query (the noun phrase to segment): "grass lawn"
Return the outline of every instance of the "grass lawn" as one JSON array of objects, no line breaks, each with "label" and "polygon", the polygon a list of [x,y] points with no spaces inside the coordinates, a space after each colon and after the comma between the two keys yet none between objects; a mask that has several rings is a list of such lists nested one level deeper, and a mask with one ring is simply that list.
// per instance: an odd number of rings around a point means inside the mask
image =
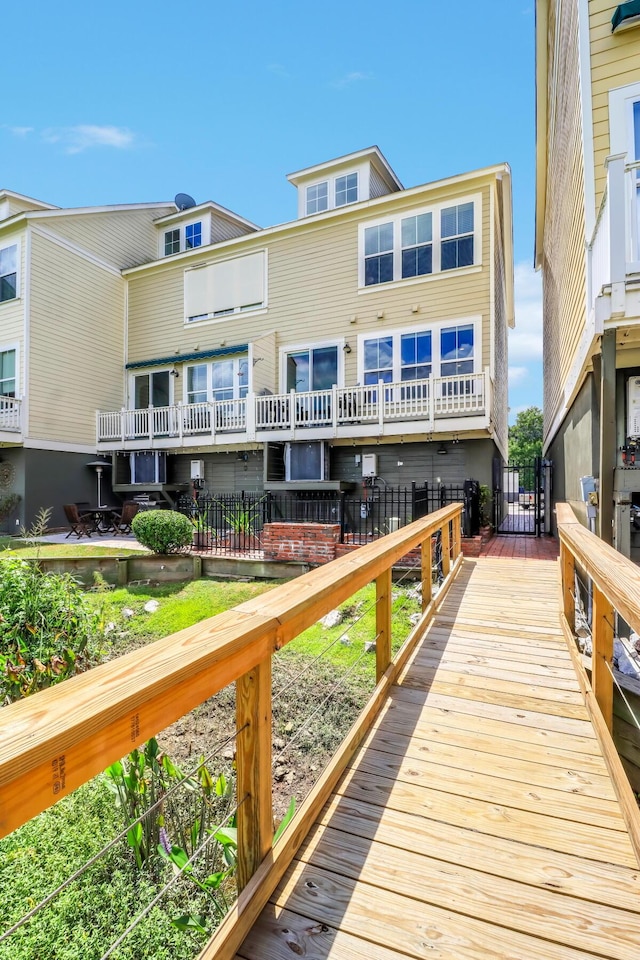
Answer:
[{"label": "grass lawn", "polygon": [[135,555],[148,552],[139,547],[114,547],[101,546],[98,542],[82,544],[76,542],[62,543],[41,543],[37,544],[20,538],[14,538],[3,536],[0,540],[0,561],[3,551],[8,551],[13,555],[25,558],[48,557],[101,557]]},{"label": "grass lawn", "polygon": [[[375,639],[375,584],[370,584],[341,605],[342,621],[331,628],[316,623],[274,657],[274,811],[278,820],[292,797],[300,801],[331,757],[375,683],[375,653],[364,654],[364,643]],[[94,864],[81,882],[74,883],[15,935],[0,945],[0,960],[97,960],[142,907],[149,903],[170,871],[138,871],[126,844],[120,844]],[[0,901],[4,905],[2,929],[14,922],[120,830],[124,822],[102,774],[0,842]],[[153,587],[140,586],[87,593],[108,628],[101,657],[106,660],[170,634],[278,587],[275,581],[243,582],[213,579]],[[176,929],[170,920],[183,913],[201,912],[207,916],[208,902],[189,884],[164,898],[116,953],[117,960],[188,960],[197,956],[206,938]],[[234,689],[228,688],[158,735],[159,746],[185,770],[234,728]],[[402,644],[421,605],[413,584],[393,587],[393,649]],[[159,608],[150,614],[143,609],[150,599],[159,601]],[[214,773],[224,761],[221,755],[212,762]],[[304,731],[306,717],[313,723]]]}]

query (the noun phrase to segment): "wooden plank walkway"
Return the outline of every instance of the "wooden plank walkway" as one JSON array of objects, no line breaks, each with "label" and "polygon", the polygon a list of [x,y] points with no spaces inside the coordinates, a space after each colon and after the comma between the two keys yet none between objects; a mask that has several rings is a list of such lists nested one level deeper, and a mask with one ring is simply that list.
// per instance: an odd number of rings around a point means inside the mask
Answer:
[{"label": "wooden plank walkway", "polygon": [[637,960],[640,955],[640,873],[595,735],[585,709],[559,623],[557,566],[554,562],[481,558],[466,561],[428,632],[402,674],[384,710],[237,956],[247,960],[291,960],[293,955],[322,960],[390,960],[427,957],[436,960]]}]

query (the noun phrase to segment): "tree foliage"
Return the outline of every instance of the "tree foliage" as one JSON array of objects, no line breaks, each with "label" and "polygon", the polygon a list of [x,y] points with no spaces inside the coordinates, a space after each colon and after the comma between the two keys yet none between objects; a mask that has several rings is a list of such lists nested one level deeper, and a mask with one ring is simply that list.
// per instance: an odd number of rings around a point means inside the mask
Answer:
[{"label": "tree foliage", "polygon": [[518,413],[515,423],[509,427],[509,460],[520,463],[542,456],[543,426],[543,414],[539,407],[533,406]]}]

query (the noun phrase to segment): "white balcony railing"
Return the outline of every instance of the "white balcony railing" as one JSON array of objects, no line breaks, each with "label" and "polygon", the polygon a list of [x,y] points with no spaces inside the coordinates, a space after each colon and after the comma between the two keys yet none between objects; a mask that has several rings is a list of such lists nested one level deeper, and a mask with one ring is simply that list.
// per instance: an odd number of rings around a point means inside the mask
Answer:
[{"label": "white balcony railing", "polygon": [[21,400],[4,396],[0,396],[0,431],[13,432],[19,433],[22,431]]},{"label": "white balcony railing", "polygon": [[621,315],[625,309],[625,281],[629,275],[640,272],[640,162],[627,163],[627,155],[617,155],[607,158],[607,181],[593,235],[588,247],[589,309],[593,308],[598,297],[602,295],[604,288],[611,288],[611,315]]},{"label": "white balcony railing", "polygon": [[488,370],[483,373],[339,388],[316,391],[260,396],[253,395],[237,400],[192,403],[142,409],[101,412],[97,413],[97,439],[99,443],[116,445],[120,442],[188,438],[210,438],[209,442],[225,443],[243,433],[242,440],[260,440],[279,432],[286,433],[312,428],[323,428],[341,436],[348,436],[355,425],[378,425],[377,433],[384,433],[384,424],[402,421],[419,424],[419,431],[432,430],[438,419],[469,415],[482,415],[488,412]]}]

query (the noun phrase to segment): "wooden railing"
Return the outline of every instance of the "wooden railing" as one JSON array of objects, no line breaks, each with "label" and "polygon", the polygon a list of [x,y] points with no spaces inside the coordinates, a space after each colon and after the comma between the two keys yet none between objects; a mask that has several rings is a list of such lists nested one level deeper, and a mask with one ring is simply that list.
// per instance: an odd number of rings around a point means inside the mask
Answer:
[{"label": "wooden railing", "polygon": [[[461,562],[461,503],[440,510],[346,556],[208,620],[97,667],[91,671],[0,710],[0,836],[4,836],[56,802],[152,736],[231,683],[236,682],[238,875],[240,898],[203,956],[231,957],[277,883],[384,702],[392,683],[446,592]],[[376,585],[376,686],[364,710],[278,844],[273,848],[271,747],[271,661],[274,654],[320,618],[373,580]],[[391,655],[391,575],[393,565],[417,546],[422,550],[422,617],[397,655]],[[436,597],[432,598],[432,539],[438,532],[444,581]]]},{"label": "wooden railing", "polygon": [[[581,525],[568,504],[558,504],[556,508],[560,546],[562,624],[586,703],[620,802],[633,847],[640,864],[640,812],[612,739],[614,678],[613,659],[613,646],[616,612],[635,632],[640,633],[640,571],[637,566]],[[592,642],[591,679],[586,670],[576,644],[575,628],[577,584],[576,572],[588,594],[591,606],[591,638]]]}]

